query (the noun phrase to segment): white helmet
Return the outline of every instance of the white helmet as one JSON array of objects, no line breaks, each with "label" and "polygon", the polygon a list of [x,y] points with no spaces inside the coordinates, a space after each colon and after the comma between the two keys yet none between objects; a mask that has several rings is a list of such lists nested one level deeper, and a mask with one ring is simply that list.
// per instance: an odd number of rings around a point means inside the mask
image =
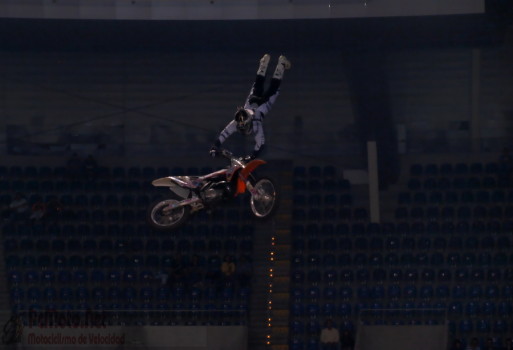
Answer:
[{"label": "white helmet", "polygon": [[252,124],[253,116],[254,112],[250,109],[238,108],[235,114],[234,118],[235,122],[236,120],[237,128],[241,133],[246,134],[250,134],[252,130]]}]

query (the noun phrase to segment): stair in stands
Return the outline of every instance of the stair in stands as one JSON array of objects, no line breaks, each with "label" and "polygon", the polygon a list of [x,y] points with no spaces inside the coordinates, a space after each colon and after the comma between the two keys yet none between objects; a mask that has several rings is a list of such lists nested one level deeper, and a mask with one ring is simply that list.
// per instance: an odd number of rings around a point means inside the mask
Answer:
[{"label": "stair in stands", "polygon": [[[9,299],[9,294],[8,287],[7,283],[0,283],[0,324],[4,326],[10,317],[9,309],[11,309]],[[0,249],[0,281],[7,281],[6,272],[5,260],[4,253],[4,249]]]},{"label": "stair in stands", "polygon": [[[249,329],[249,350],[270,349],[280,350],[288,348],[289,329],[288,331],[289,316],[290,247],[291,189],[292,166],[290,162],[278,162],[269,167],[277,171],[271,176],[277,182],[280,195],[280,207],[272,220],[257,225],[255,232],[253,257],[254,255],[255,277],[253,282],[257,284],[253,289],[253,296],[250,307],[251,311]],[[270,301],[273,309],[269,310],[269,301]],[[270,273],[271,267],[273,269],[271,278]],[[270,346],[266,343],[270,341]],[[269,318],[271,319],[269,327]]]}]

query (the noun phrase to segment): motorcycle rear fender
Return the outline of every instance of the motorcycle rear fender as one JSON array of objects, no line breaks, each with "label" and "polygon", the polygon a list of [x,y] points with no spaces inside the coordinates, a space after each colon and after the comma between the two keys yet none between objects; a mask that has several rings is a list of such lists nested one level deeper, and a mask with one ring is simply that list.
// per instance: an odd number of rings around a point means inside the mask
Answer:
[{"label": "motorcycle rear fender", "polygon": [[244,193],[246,190],[246,181],[248,177],[255,169],[261,165],[265,164],[266,162],[260,159],[255,159],[246,164],[246,166],[242,169],[240,170],[239,177],[238,176],[236,195]]},{"label": "motorcycle rear fender", "polygon": [[152,181],[152,185],[158,187],[167,187],[177,195],[182,198],[188,198],[190,194],[190,190],[179,185],[177,183],[175,178],[171,176],[168,177],[160,178]]}]

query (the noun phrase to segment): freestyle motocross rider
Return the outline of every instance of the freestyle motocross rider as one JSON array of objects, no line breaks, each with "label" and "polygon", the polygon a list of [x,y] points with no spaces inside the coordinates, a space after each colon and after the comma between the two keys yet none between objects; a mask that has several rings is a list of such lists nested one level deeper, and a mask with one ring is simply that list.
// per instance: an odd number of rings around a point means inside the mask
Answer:
[{"label": "freestyle motocross rider", "polygon": [[279,88],[285,71],[291,67],[291,63],[283,54],[279,58],[268,89],[264,92],[264,86],[267,69],[270,59],[270,55],[266,54],[260,59],[260,63],[255,80],[243,107],[238,107],[233,120],[231,120],[221,132],[210,149],[210,156],[215,157],[218,155],[220,147],[226,139],[237,131],[244,135],[254,135],[255,145],[252,154],[245,158],[246,161],[256,158],[261,152],[265,143],[265,139],[263,127],[263,120],[270,110],[279,94]]}]

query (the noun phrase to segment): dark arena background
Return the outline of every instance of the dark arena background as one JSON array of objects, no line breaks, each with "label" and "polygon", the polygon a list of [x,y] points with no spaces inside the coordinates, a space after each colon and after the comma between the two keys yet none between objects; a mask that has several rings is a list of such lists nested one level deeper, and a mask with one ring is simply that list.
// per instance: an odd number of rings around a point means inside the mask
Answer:
[{"label": "dark arena background", "polygon": [[[0,261],[0,316],[2,349],[68,348],[135,349],[319,350],[330,349],[387,350],[512,349],[513,321],[513,11],[511,0],[20,0],[0,0],[0,202],[2,215]],[[271,54],[270,72],[282,53],[293,63],[285,73],[279,97],[264,123],[267,148],[261,156],[268,163],[256,171],[276,180],[281,203],[271,220],[257,222],[250,214],[247,195],[194,217],[177,231],[154,231],[145,220],[150,203],[170,192],[150,185],[153,180],[167,175],[204,175],[228,165],[225,159],[209,157],[210,146],[249,93],[261,56]],[[251,152],[254,140],[234,134],[224,145],[242,157]],[[325,345],[323,331],[329,319],[341,337],[337,345]],[[224,277],[220,266],[229,256],[235,263],[235,274]]]}]

